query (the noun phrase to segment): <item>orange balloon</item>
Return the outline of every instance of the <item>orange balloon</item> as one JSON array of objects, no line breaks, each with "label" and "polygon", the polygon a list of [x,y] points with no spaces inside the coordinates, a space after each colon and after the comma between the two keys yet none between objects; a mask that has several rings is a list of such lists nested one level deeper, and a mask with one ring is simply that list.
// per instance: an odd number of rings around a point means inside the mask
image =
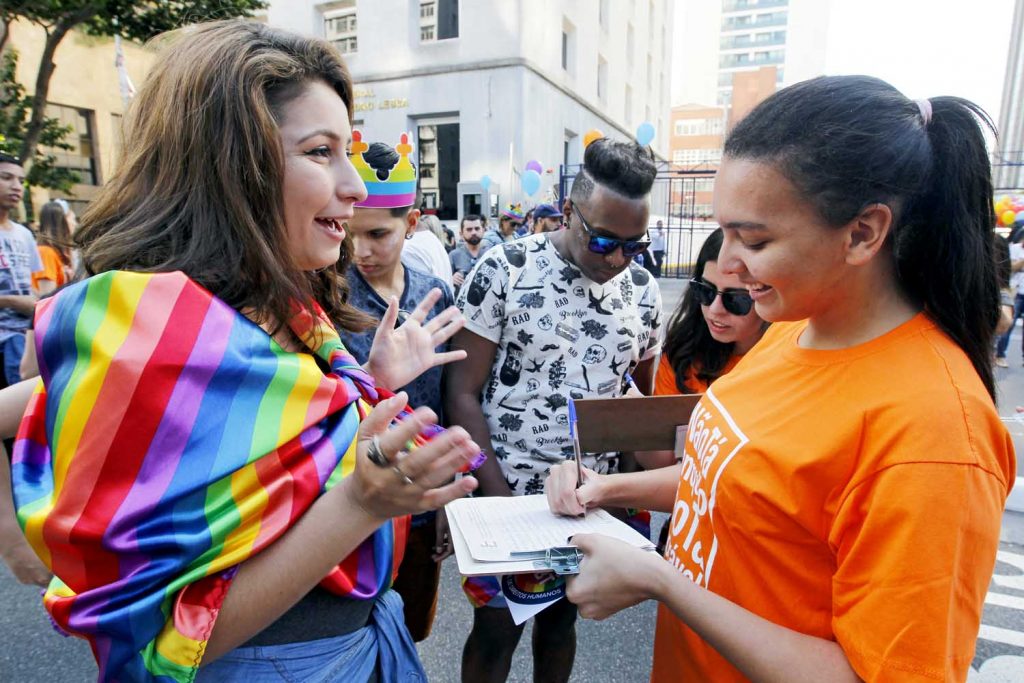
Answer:
[{"label": "orange balloon", "polygon": [[600,130],[596,129],[591,129],[585,133],[583,140],[583,146],[584,150],[593,142],[596,140],[604,137],[604,135]]},{"label": "orange balloon", "polygon": [[1000,216],[1001,221],[1003,225],[1008,227],[1013,225],[1015,221],[1015,213],[1011,210],[1005,210]]}]

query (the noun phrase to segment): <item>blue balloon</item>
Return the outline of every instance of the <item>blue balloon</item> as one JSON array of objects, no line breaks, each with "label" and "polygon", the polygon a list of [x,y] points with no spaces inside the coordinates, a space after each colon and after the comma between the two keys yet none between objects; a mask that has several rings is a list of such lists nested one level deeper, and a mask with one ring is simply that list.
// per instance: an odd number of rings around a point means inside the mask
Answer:
[{"label": "blue balloon", "polygon": [[649,122],[643,122],[638,128],[636,134],[636,141],[642,146],[647,146],[654,140],[656,132],[654,126]]},{"label": "blue balloon", "polygon": [[479,182],[484,192],[488,192],[492,181],[489,175],[484,175],[480,178]]},{"label": "blue balloon", "polygon": [[524,192],[529,196],[534,196],[540,188],[541,182],[541,176],[536,171],[531,169],[524,172],[521,181],[521,185]]}]

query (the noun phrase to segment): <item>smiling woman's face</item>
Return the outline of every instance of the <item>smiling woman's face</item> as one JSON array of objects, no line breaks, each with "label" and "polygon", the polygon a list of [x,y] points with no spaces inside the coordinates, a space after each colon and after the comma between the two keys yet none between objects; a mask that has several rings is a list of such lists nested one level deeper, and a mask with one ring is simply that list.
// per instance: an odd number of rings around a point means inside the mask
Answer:
[{"label": "smiling woman's face", "polygon": [[321,81],[309,83],[302,93],[283,106],[280,133],[285,160],[284,170],[283,199],[288,250],[297,266],[303,270],[315,270],[332,265],[337,262],[345,235],[345,224],[354,214],[353,204],[366,198],[365,186],[348,157],[348,150],[352,137],[347,108],[337,93]]},{"label": "smiling woman's face", "polygon": [[714,192],[715,216],[723,229],[724,237],[717,264],[717,272],[734,276],[739,284],[749,290],[758,316],[768,321],[811,319],[830,309],[837,297],[844,297],[843,276],[847,272],[844,248],[845,231],[826,225],[813,206],[800,195],[796,187],[771,164],[725,157],[717,174]]}]

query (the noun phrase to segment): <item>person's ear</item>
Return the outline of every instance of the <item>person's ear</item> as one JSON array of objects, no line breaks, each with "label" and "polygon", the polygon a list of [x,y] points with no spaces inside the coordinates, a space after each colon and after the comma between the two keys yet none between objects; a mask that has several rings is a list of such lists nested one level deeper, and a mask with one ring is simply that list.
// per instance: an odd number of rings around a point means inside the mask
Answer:
[{"label": "person's ear", "polygon": [[416,231],[421,214],[420,209],[411,209],[407,215],[407,221],[406,238],[408,238]]},{"label": "person's ear", "polygon": [[881,203],[867,205],[846,227],[848,238],[846,246],[846,262],[851,265],[864,265],[876,256],[886,243],[887,238],[891,231],[894,216],[892,210],[888,205]]},{"label": "person's ear", "polygon": [[570,198],[566,197],[563,203],[563,210],[562,214],[563,218],[563,225],[568,228],[572,209],[572,204]]}]

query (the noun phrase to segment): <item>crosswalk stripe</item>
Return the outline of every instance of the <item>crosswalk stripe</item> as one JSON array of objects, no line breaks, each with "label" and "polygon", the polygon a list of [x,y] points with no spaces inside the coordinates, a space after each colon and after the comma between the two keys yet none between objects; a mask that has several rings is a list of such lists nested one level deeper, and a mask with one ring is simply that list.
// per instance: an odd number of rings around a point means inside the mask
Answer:
[{"label": "crosswalk stripe", "polygon": [[988,592],[984,601],[988,604],[1016,609],[1020,610],[1024,610],[1024,598],[1016,596],[999,593]]},{"label": "crosswalk stripe", "polygon": [[979,633],[978,638],[990,641],[1003,643],[1019,647],[1024,647],[1024,633],[1020,632],[988,625],[982,623]]}]

